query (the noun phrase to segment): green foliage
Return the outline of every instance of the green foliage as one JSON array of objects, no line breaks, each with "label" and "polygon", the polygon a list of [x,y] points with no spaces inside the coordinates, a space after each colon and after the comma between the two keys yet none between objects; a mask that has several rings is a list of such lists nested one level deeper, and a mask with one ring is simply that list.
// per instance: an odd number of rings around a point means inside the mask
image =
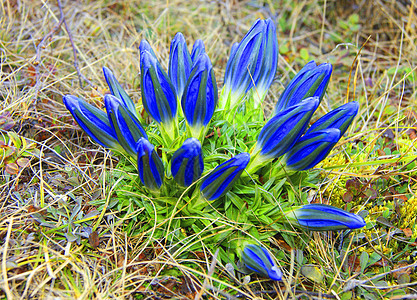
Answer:
[{"label": "green foliage", "polygon": [[[106,208],[116,210],[120,218],[129,220],[125,228],[129,235],[150,235],[153,240],[164,238],[184,249],[177,254],[185,257],[188,251],[193,249],[196,251],[200,248],[194,239],[188,237],[194,237],[214,252],[219,248],[227,249],[227,253],[219,252],[222,263],[235,263],[235,255],[240,253],[243,244],[250,239],[263,243],[279,232],[288,243],[295,245],[294,234],[285,232],[288,228],[283,223],[283,211],[294,205],[307,204],[306,189],[315,188],[318,181],[318,172],[297,172],[287,173],[283,170],[279,160],[269,162],[255,174],[244,173],[232,189],[226,196],[211,202],[201,198],[198,181],[187,188],[180,187],[169,174],[160,191],[149,191],[140,182],[136,174],[136,166],[122,156],[117,167],[108,178],[108,187],[117,184],[114,189],[116,196],[109,199],[103,199],[90,202],[100,211]],[[234,155],[251,150],[261,129],[265,122],[261,108],[255,108],[248,101],[236,108],[232,114],[226,114],[221,110],[216,111],[209,131],[202,144],[205,171],[203,177],[216,166]],[[187,132],[181,133],[185,126],[179,126],[180,134],[171,143],[158,134],[158,130],[151,125],[147,130],[150,142],[160,146],[164,154],[162,158],[166,169],[176,148],[180,146],[187,137]]]}]

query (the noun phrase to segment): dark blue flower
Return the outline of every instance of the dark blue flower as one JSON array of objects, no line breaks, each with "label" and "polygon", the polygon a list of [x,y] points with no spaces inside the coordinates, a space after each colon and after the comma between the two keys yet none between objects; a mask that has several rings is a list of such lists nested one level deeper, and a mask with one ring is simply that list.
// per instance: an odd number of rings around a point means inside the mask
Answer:
[{"label": "dark blue flower", "polygon": [[312,115],[319,104],[319,100],[317,96],[312,98],[308,98],[301,102],[280,112],[271,118],[262,129],[259,135],[256,146],[255,153],[260,149],[260,154],[264,159],[276,158],[288,152],[304,132]]},{"label": "dark blue flower", "polygon": [[276,31],[274,23],[270,19],[264,20],[258,19],[252,26],[241,42],[233,45],[229,59],[227,63],[224,81],[224,86],[221,97],[221,104],[222,108],[227,107],[231,108],[238,104],[252,88],[256,89],[253,94],[256,104],[263,100],[272,82],[276,72],[278,57],[278,44],[276,36]]},{"label": "dark blue flower", "polygon": [[176,94],[179,99],[181,99],[186,83],[191,71],[192,63],[191,57],[188,51],[186,43],[182,33],[178,32],[175,36],[171,43],[170,52],[168,72],[170,78],[172,83],[175,88]]},{"label": "dark blue flower", "polygon": [[202,179],[202,183],[200,189],[204,197],[208,200],[215,200],[226,194],[233,186],[236,180],[238,180],[241,174],[248,164],[250,160],[250,155],[247,153],[242,153],[233,157],[227,161],[218,166],[208,175]]},{"label": "dark blue flower", "polygon": [[285,160],[287,168],[300,171],[309,169],[313,167],[325,158],[339,140],[341,136],[339,130],[335,128],[329,128],[306,134],[298,140],[296,144],[288,151],[285,157]]},{"label": "dark blue flower", "polygon": [[208,125],[212,117],[218,101],[218,95],[216,81],[211,63],[207,54],[203,53],[198,57],[193,65],[193,67],[185,88],[181,103],[185,118],[192,131],[194,137],[198,137],[202,127]]},{"label": "dark blue flower", "polygon": [[107,113],[113,129],[121,146],[124,148],[127,153],[134,157],[137,155],[136,149],[136,145],[139,139],[143,137],[147,139],[147,135],[140,122],[135,115],[130,112],[124,105],[120,103],[120,99],[117,98],[112,95],[107,94],[104,98]]},{"label": "dark blue flower", "polygon": [[154,56],[146,50],[141,52],[141,83],[142,101],[145,109],[150,116],[156,121],[170,126],[177,113],[177,100],[174,87],[171,82],[168,76]]},{"label": "dark blue flower", "polygon": [[183,186],[189,186],[195,181],[200,178],[204,168],[202,153],[201,144],[196,138],[188,138],[183,144],[174,154],[171,160],[171,172],[173,176],[175,181],[179,184]]},{"label": "dark blue flower", "polygon": [[313,124],[308,130],[306,134],[308,134],[329,128],[336,128],[340,130],[342,137],[352,122],[357,113],[359,109],[359,105],[357,101],[352,101],[341,106],[331,111],[322,117]]},{"label": "dark blue flower", "polygon": [[282,278],[282,273],[271,255],[264,247],[254,244],[246,245],[242,253],[242,261],[246,268],[261,275],[262,276],[267,277],[273,280],[280,281]]},{"label": "dark blue flower", "polygon": [[113,74],[111,70],[106,67],[103,67],[103,72],[107,83],[113,96],[117,97],[125,107],[129,110],[131,114],[137,116],[137,114],[135,106],[132,100],[131,99],[121,86]]},{"label": "dark blue flower", "polygon": [[362,217],[333,206],[321,204],[309,204],[293,209],[286,213],[286,219],[295,226],[303,228],[312,231],[329,231],[333,230],[356,229],[364,227],[366,223]]},{"label": "dark blue flower", "polygon": [[118,142],[116,134],[109,121],[106,113],[78,98],[71,95],[65,95],[63,98],[63,102],[81,128],[96,142],[104,147],[114,149],[119,151],[122,150]]},{"label": "dark blue flower", "polygon": [[191,54],[191,59],[193,63],[194,63],[198,56],[201,54],[205,53],[205,47],[203,42],[201,39],[197,39],[199,40],[196,40],[193,46]]},{"label": "dark blue flower", "polygon": [[164,167],[161,159],[155,150],[153,145],[146,139],[142,137],[139,140],[137,144],[138,166],[138,171],[141,182],[150,190],[158,190],[161,186],[163,182],[164,178]]},{"label": "dark blue flower", "polygon": [[[142,52],[145,51],[149,52],[155,59],[157,59],[156,55],[149,43],[145,40],[142,40],[139,47],[140,55],[142,55]],[[142,58],[141,59],[142,61]]]},{"label": "dark blue flower", "polygon": [[332,64],[324,63],[317,66],[315,62],[311,61],[305,65],[289,83],[280,97],[275,108],[275,114],[287,108],[296,104],[309,97],[319,97],[320,102],[323,97],[330,79],[332,71]]}]

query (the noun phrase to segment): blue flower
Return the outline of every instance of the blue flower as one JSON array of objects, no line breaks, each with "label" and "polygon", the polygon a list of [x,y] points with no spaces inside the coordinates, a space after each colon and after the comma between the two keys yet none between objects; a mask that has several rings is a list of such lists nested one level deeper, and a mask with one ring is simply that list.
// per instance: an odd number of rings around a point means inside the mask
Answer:
[{"label": "blue flower", "polygon": [[104,147],[114,149],[119,151],[122,150],[118,142],[116,133],[110,124],[107,114],[104,112],[76,97],[71,95],[65,95],[63,98],[63,102],[81,128],[97,143]]},{"label": "blue flower", "polygon": [[306,135],[315,132],[320,131],[324,129],[331,128],[335,128],[339,129],[341,133],[340,136],[344,136],[343,135],[351,124],[359,109],[359,105],[357,101],[352,101],[341,106],[331,111],[322,117],[318,120],[310,127],[306,133]]},{"label": "blue flower", "polygon": [[[139,46],[140,57],[141,55],[142,57],[142,52],[146,51],[150,53],[155,59],[157,59],[156,55],[149,43],[145,40],[142,40]],[[142,58],[141,59],[142,61]]]},{"label": "blue flower", "polygon": [[335,128],[330,128],[306,134],[298,140],[296,144],[288,151],[285,157],[286,167],[293,170],[298,170],[298,171],[310,169],[324,159],[333,148],[339,140],[341,136],[339,130]]},{"label": "blue flower", "polygon": [[142,137],[139,140],[137,144],[138,166],[138,171],[141,182],[150,190],[158,190],[161,186],[163,182],[164,178],[164,167],[161,159],[158,155],[153,146],[148,140]]},{"label": "blue flower", "polygon": [[183,186],[189,186],[195,181],[200,178],[204,168],[202,153],[201,144],[196,138],[188,138],[183,144],[174,154],[171,161],[171,172],[173,176],[175,181],[179,184]]},{"label": "blue flower", "polygon": [[287,86],[277,102],[275,109],[275,114],[287,108],[296,104],[309,97],[319,97],[320,101],[322,100],[331,76],[332,70],[332,64],[324,63],[317,66],[315,62],[311,61],[304,66],[291,81]]},{"label": "blue flower", "polygon": [[242,153],[233,157],[227,161],[218,166],[205,177],[202,179],[202,183],[200,189],[204,197],[208,200],[216,200],[224,195],[232,188],[234,183],[238,180],[241,174],[248,164],[250,160],[250,155],[247,153]]},{"label": "blue flower", "polygon": [[193,65],[193,67],[185,88],[181,103],[185,118],[192,131],[194,137],[199,137],[202,126],[207,126],[211,119],[218,101],[218,95],[216,81],[211,63],[207,54],[203,53],[198,57]]},{"label": "blue flower", "polygon": [[229,59],[227,63],[224,81],[224,86],[221,97],[221,104],[222,108],[232,108],[241,101],[250,90],[254,87],[253,95],[255,99],[255,105],[259,104],[264,98],[274,78],[276,72],[278,57],[278,44],[276,36],[276,31],[274,23],[270,19],[262,20],[258,19],[252,26],[241,42],[233,45]]},{"label": "blue flower", "polygon": [[242,261],[246,268],[261,275],[262,276],[267,277],[273,280],[280,281],[282,278],[282,273],[271,255],[264,247],[254,244],[246,245],[242,253]]},{"label": "blue flower", "polygon": [[308,98],[301,102],[280,112],[271,118],[262,129],[259,135],[255,150],[255,154],[260,148],[260,155],[265,159],[276,158],[286,153],[296,142],[304,132],[312,115],[319,104],[318,96],[313,98]]},{"label": "blue flower", "polygon": [[103,72],[107,83],[113,96],[117,97],[125,107],[129,110],[131,114],[137,115],[136,109],[134,104],[130,97],[128,95],[121,86],[113,74],[111,70],[106,67],[103,67]]},{"label": "blue flower", "polygon": [[192,63],[191,57],[188,51],[186,43],[182,33],[178,32],[175,36],[171,43],[170,52],[168,72],[171,81],[175,88],[176,94],[179,99],[181,99],[184,89],[186,83],[191,71]]},{"label": "blue flower", "polygon": [[177,100],[174,87],[172,84],[170,79],[157,60],[149,51],[143,50],[140,57],[141,73],[141,83],[142,101],[146,111],[155,121],[171,126],[172,122],[176,115],[177,111]]},{"label": "blue flower", "polygon": [[309,204],[291,210],[286,213],[287,221],[296,226],[312,231],[323,231],[351,229],[356,229],[364,227],[366,223],[362,217],[333,206],[321,204]]},{"label": "blue flower", "polygon": [[124,148],[127,153],[134,157],[137,155],[136,149],[136,145],[138,141],[141,137],[147,138],[146,133],[137,117],[133,114],[122,104],[119,99],[112,95],[107,94],[104,98],[107,113],[113,129],[121,146]]},{"label": "blue flower", "polygon": [[197,39],[199,40],[196,40],[193,46],[191,54],[191,59],[193,63],[194,63],[198,56],[201,54],[205,53],[205,47],[203,42],[201,39]]}]

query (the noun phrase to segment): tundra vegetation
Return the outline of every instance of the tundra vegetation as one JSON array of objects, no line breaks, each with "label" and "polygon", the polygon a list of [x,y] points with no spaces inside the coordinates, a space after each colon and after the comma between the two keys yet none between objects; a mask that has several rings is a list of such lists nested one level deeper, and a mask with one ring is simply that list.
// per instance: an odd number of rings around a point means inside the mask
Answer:
[{"label": "tundra vegetation", "polygon": [[4,0],[0,7],[0,98],[1,204],[0,209],[1,263],[0,292],[4,298],[143,299],[260,299],[303,298],[350,299],[412,298],[416,296],[417,210],[416,123],[417,9],[413,1],[226,1],[25,1]]}]

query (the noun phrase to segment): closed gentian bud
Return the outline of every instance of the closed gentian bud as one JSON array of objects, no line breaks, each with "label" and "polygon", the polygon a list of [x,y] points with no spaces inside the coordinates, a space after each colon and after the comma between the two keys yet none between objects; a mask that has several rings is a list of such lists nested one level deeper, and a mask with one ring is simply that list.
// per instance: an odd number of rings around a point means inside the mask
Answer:
[{"label": "closed gentian bud", "polygon": [[197,39],[199,40],[196,40],[193,46],[191,54],[191,59],[193,63],[194,63],[197,58],[200,54],[205,53],[205,47],[203,42],[201,39]]},{"label": "closed gentian bud", "polygon": [[257,20],[245,36],[240,43],[233,45],[229,59],[226,68],[224,83],[221,99],[221,106],[232,108],[243,99],[248,91],[255,86],[255,94],[260,95],[256,97],[256,104],[264,98],[274,78],[277,66],[278,56],[278,44],[276,36],[275,26],[271,19],[265,20]]},{"label": "closed gentian bud", "polygon": [[178,32],[175,36],[171,43],[170,52],[168,72],[170,78],[172,83],[175,88],[176,94],[179,99],[181,99],[184,89],[186,83],[191,71],[192,63],[191,57],[188,51],[186,43],[182,33]]},{"label": "closed gentian bud", "polygon": [[104,112],[76,97],[71,95],[65,95],[63,98],[63,102],[81,128],[97,143],[104,147],[118,150],[122,150],[117,140],[116,134],[109,122],[107,114]]},{"label": "closed gentian bud", "polygon": [[218,101],[218,95],[216,81],[211,63],[207,54],[203,53],[196,60],[184,90],[184,93],[181,102],[182,107],[187,124],[189,125],[193,136],[198,138],[201,130],[203,126],[207,126],[211,119]]},{"label": "closed gentian bud", "polygon": [[147,112],[156,122],[171,126],[173,120],[177,112],[177,101],[174,87],[171,82],[168,76],[154,56],[146,50],[141,52],[141,84],[142,100],[144,107]]},{"label": "closed gentian bud", "polygon": [[139,48],[140,54],[141,56],[143,51],[147,51],[156,59],[157,59],[156,55],[149,43],[145,40],[142,40],[139,46]]},{"label": "closed gentian bud", "polygon": [[136,116],[137,116],[137,114],[135,106],[132,100],[131,99],[121,86],[113,74],[111,70],[106,67],[103,67],[103,72],[107,83],[113,96],[117,97],[121,102],[130,112]]},{"label": "closed gentian bud", "polygon": [[340,130],[342,137],[352,122],[358,111],[359,105],[357,101],[352,101],[337,108],[331,111],[322,117],[318,120],[310,127],[306,133],[307,134],[322,130],[328,128],[336,128]]},{"label": "closed gentian bud", "polygon": [[138,167],[139,176],[141,181],[148,189],[153,190],[158,190],[161,186],[163,182],[164,178],[164,167],[161,159],[158,155],[153,146],[148,140],[142,137],[137,143]]},{"label": "closed gentian bud", "polygon": [[189,186],[195,181],[200,178],[204,168],[202,153],[201,144],[198,139],[194,138],[188,138],[183,144],[174,154],[171,161],[171,172],[173,176],[175,181],[182,186]]},{"label": "closed gentian bud", "polygon": [[242,261],[246,268],[261,275],[262,276],[267,277],[273,280],[280,281],[282,278],[282,273],[271,255],[264,247],[254,244],[246,245],[242,253]]},{"label": "closed gentian bud", "polygon": [[262,45],[264,52],[262,56],[262,60],[253,77],[255,81],[255,87],[252,87],[253,95],[255,102],[255,106],[258,106],[264,99],[270,87],[275,76],[277,67],[278,59],[278,41],[276,35],[276,31],[274,23],[269,18],[265,22],[266,26],[265,31],[263,38],[263,45]]},{"label": "closed gentian bud", "polygon": [[290,169],[300,171],[309,169],[313,167],[325,158],[341,137],[340,130],[333,128],[330,128],[303,135],[287,153],[285,157],[286,167]]},{"label": "closed gentian bud", "polygon": [[275,113],[277,113],[291,106],[292,106],[309,97],[318,96],[321,102],[330,79],[332,71],[332,64],[324,63],[317,66],[315,62],[311,61],[304,66],[290,82],[280,97],[275,108]]},{"label": "closed gentian bud", "polygon": [[147,135],[140,122],[135,115],[130,112],[123,104],[121,104],[119,99],[112,95],[107,94],[104,98],[108,118],[111,122],[112,127],[116,134],[118,140],[120,144],[125,150],[128,154],[134,157],[137,155],[136,147],[138,140],[142,137],[147,139]]},{"label": "closed gentian bud", "polygon": [[210,174],[203,178],[202,183],[200,189],[204,197],[208,200],[215,200],[226,194],[233,186],[233,185],[239,178],[241,174],[248,164],[250,160],[250,155],[247,153],[242,153],[232,157],[232,158],[216,167]]},{"label": "closed gentian bud", "polygon": [[326,231],[350,229],[355,229],[364,227],[366,223],[362,217],[333,206],[321,204],[308,204],[286,212],[286,219],[292,224],[297,227],[300,227],[312,231]]},{"label": "closed gentian bud", "polygon": [[272,117],[266,124],[261,131],[258,138],[255,150],[255,154],[260,148],[260,154],[263,158],[265,160],[272,158],[276,158],[286,153],[296,142],[304,132],[312,115],[319,104],[319,100],[318,97],[306,99],[300,103],[284,110]]}]

